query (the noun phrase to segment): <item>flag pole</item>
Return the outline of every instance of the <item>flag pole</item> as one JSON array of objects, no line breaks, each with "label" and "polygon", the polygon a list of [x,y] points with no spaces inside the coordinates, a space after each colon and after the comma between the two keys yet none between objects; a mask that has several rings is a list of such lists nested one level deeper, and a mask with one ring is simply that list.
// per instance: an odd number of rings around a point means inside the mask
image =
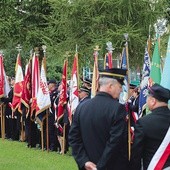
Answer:
[{"label": "flag pole", "polygon": [[[0,110],[1,124],[1,135],[2,139],[5,139],[5,116],[4,109],[5,111],[4,106],[5,106],[3,102],[1,103],[0,104]],[[0,54],[3,58],[3,51],[0,51]],[[3,61],[2,59],[2,63],[3,65]],[[3,94],[4,96],[4,93]]]},{"label": "flag pole", "polygon": [[94,54],[93,52],[94,60],[94,65],[93,69],[92,84],[91,93],[91,97],[94,97],[95,96],[98,89],[98,81],[99,77],[98,66],[98,60],[99,50],[100,50],[98,45],[96,45],[94,49]]},{"label": "flag pole", "polygon": [[2,139],[5,139],[5,118],[4,109],[4,105],[2,102],[0,105],[1,121],[1,135]]},{"label": "flag pole", "polygon": [[149,30],[148,43],[147,41],[148,48],[147,46],[148,50],[147,48],[150,58],[151,56],[151,34],[150,36],[151,29],[151,25],[149,25]]},{"label": "flag pole", "polygon": [[44,130],[43,132],[44,128],[44,119],[43,117],[41,124],[40,122],[41,130],[41,146],[43,152],[44,150]]},{"label": "flag pole", "polygon": [[49,109],[46,109],[46,142],[47,152],[49,152],[49,130],[47,129],[49,129],[48,125],[48,121]]},{"label": "flag pole", "polygon": [[[2,136],[2,116],[1,107],[0,105],[0,119],[1,125],[0,123],[1,129],[1,138]],[[1,105],[1,102],[0,104]]]},{"label": "flag pole", "polygon": [[76,43],[76,50],[77,64],[77,86],[79,90],[79,71],[78,67],[79,69],[78,60],[78,45]]},{"label": "flag pole", "polygon": [[[25,134],[24,129],[24,123],[22,117],[22,115],[20,119],[21,125],[21,132],[20,139],[23,143]],[[22,48],[21,44],[18,44],[16,48],[18,52],[19,56],[21,53]]]},{"label": "flag pole", "polygon": [[[62,143],[62,155],[64,155],[65,145],[65,133],[66,127],[65,129],[66,124],[64,123],[63,132],[63,136],[62,140],[63,138]],[[68,55],[67,53],[66,60],[66,89],[67,87],[67,75],[68,61]],[[65,106],[65,108],[66,108],[66,107]]]},{"label": "flag pole", "polygon": [[[126,33],[124,34],[125,42],[126,53],[127,63],[127,69],[128,81],[127,79],[128,83],[127,81],[128,87],[128,99],[130,97],[129,88],[130,79],[129,72],[129,58],[128,53],[129,55],[128,48],[128,33]],[[130,128],[131,130],[130,123],[130,111],[128,114],[129,119],[128,120],[128,158],[130,161],[131,153],[131,137]]]},{"label": "flag pole", "polygon": [[[46,116],[45,114],[46,122],[46,147],[48,153],[49,151],[49,130],[47,129],[49,129],[48,125],[48,121],[49,109],[46,109]],[[47,49],[46,45],[42,45],[43,53],[44,54],[43,61],[45,72],[47,78],[47,76],[46,61],[46,49]],[[45,128],[41,129],[44,130],[44,129]],[[43,139],[43,136],[42,137]]]}]

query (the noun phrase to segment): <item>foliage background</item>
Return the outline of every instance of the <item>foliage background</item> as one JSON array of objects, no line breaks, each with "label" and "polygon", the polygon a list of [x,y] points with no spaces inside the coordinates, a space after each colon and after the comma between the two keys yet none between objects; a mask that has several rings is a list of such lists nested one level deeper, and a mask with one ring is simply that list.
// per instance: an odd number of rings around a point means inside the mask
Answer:
[{"label": "foliage background", "polygon": [[[92,68],[93,54],[93,50],[96,45],[100,45],[99,58],[102,59],[107,51],[106,48],[106,42],[111,41],[115,49],[112,57],[117,58],[121,52],[124,45],[124,40],[123,33],[129,33],[129,52],[130,66],[132,67],[142,66],[144,51],[149,32],[149,25],[151,25],[151,31],[150,33],[153,40],[155,37],[155,31],[153,26],[157,19],[163,17],[170,20],[169,13],[170,2],[167,0],[156,1],[152,0],[73,0],[33,0],[35,1],[25,0],[20,1],[12,0],[2,0],[0,3],[0,49],[2,49],[4,53],[4,62],[7,75],[14,76],[14,69],[17,52],[16,48],[17,44],[22,44],[22,57],[23,67],[30,54],[30,50],[37,46],[40,46],[44,44],[47,46],[47,67],[48,79],[53,77],[60,79],[64,59],[68,57],[69,63],[69,75],[72,65],[73,58],[76,50],[76,43],[78,47],[80,74],[82,66],[86,65]],[[165,34],[161,39],[161,53],[164,57],[167,44],[167,38],[168,34]]]}]

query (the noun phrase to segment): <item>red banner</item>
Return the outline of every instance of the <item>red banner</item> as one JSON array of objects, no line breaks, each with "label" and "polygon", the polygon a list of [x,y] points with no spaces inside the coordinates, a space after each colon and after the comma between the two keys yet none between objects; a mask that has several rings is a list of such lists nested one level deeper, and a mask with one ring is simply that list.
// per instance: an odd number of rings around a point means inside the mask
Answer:
[{"label": "red banner", "polygon": [[67,102],[67,59],[66,61],[65,59],[63,68],[62,81],[62,85],[61,89],[60,94],[58,105],[57,120],[59,123],[59,120],[63,117],[64,113],[64,106]]},{"label": "red banner", "polygon": [[33,114],[33,111],[36,110],[37,102],[37,97],[39,82],[40,77],[39,64],[39,60],[38,56],[34,53],[34,55],[32,61],[32,99],[31,110],[31,114]]},{"label": "red banner", "polygon": [[21,102],[21,98],[23,87],[23,79],[24,81],[23,75],[21,63],[21,59],[20,54],[18,54],[16,64],[16,70],[15,79],[14,90],[14,94],[12,102],[12,108],[13,112],[18,108],[20,107]]},{"label": "red banner", "polygon": [[26,65],[25,74],[24,80],[22,93],[21,100],[22,104],[27,108],[27,112],[26,114],[28,115],[30,109],[29,102],[30,104],[31,94],[31,62],[29,61],[30,62]]},{"label": "red banner", "polygon": [[3,57],[0,53],[0,98],[4,96],[4,75],[3,62]]}]

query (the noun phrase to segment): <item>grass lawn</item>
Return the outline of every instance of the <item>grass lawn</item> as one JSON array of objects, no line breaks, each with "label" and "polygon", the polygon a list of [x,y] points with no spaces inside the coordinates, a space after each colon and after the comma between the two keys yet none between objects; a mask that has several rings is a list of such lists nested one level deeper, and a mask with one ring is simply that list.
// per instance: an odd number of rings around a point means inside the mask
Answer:
[{"label": "grass lawn", "polygon": [[50,152],[39,150],[40,149],[27,148],[25,142],[19,142],[4,140],[0,139],[0,170],[76,170],[78,169],[74,160],[70,153],[68,153],[64,155],[60,155],[55,152]]}]

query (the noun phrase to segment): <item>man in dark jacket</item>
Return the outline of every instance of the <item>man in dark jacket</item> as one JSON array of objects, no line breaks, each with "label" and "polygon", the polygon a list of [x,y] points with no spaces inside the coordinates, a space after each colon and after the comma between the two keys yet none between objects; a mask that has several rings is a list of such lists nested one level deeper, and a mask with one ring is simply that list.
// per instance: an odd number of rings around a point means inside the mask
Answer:
[{"label": "man in dark jacket", "polygon": [[91,90],[84,86],[81,86],[79,92],[79,106],[86,101],[90,99]]},{"label": "man in dark jacket", "polygon": [[[155,169],[156,164],[160,166],[161,165],[157,163],[161,160],[155,159],[156,155],[162,156],[160,151],[157,155],[157,152],[158,148],[161,148],[162,145],[161,145],[170,127],[170,111],[168,108],[168,101],[170,98],[170,91],[167,89],[157,84],[154,84],[153,86],[148,89],[149,93],[147,100],[147,104],[151,112],[150,114],[138,120],[135,129],[135,133],[134,142],[132,146],[132,153],[130,166],[131,166],[130,170],[141,170],[141,162],[142,160],[143,168],[144,170],[148,169],[149,170]],[[165,163],[161,162],[162,167],[156,168],[158,169],[162,169],[168,167],[170,168],[170,152],[168,151],[169,153],[166,158],[165,156],[163,162]],[[168,138],[167,139],[167,146],[170,145],[170,137]],[[150,160],[157,160],[154,163]],[[162,150],[162,154],[167,150]]]},{"label": "man in dark jacket", "polygon": [[111,69],[100,72],[99,87],[100,85],[99,91],[95,97],[87,101],[79,107],[78,106],[74,115],[69,135],[69,142],[73,152],[72,153],[78,165],[79,169],[94,170],[127,170],[127,161],[128,163],[127,154],[127,125],[125,120],[126,112],[124,106],[119,103],[118,100],[122,87],[123,80],[127,70],[117,69]]},{"label": "man in dark jacket", "polygon": [[56,80],[52,79],[50,81],[49,79],[48,85],[50,93],[51,105],[50,111],[48,119],[48,123],[49,139],[49,147],[50,151],[57,151],[57,147],[59,147],[59,145],[56,135],[56,130],[55,126],[54,122],[55,124],[55,118],[56,110],[55,103],[57,106],[58,102],[59,94],[57,85]]}]

